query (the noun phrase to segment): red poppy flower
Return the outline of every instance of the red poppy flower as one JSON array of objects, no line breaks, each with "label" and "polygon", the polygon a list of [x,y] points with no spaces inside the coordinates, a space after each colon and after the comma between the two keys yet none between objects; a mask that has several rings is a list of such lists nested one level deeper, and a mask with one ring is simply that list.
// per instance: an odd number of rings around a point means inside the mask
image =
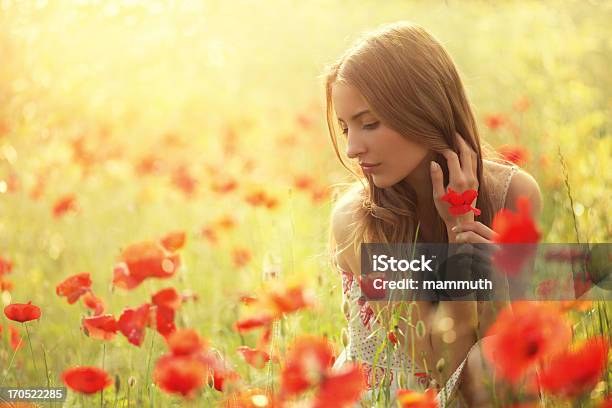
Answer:
[{"label": "red poppy flower", "polygon": [[217,220],[215,223],[217,225],[221,228],[227,230],[233,229],[236,225],[236,220],[232,217],[228,215],[225,215]]},{"label": "red poppy flower", "polygon": [[262,190],[258,190],[256,191],[251,193],[246,196],[245,199],[247,203],[255,207],[265,205],[267,198],[267,197],[266,193]]},{"label": "red poppy flower", "polygon": [[219,240],[217,232],[212,227],[206,226],[201,229],[200,233],[202,237],[208,240],[211,244],[215,245],[217,244]]},{"label": "red poppy flower", "polygon": [[156,306],[155,316],[156,322],[156,329],[161,335],[165,337],[169,335],[175,331],[176,327],[174,321],[175,314],[175,310],[173,309],[162,306]]},{"label": "red poppy flower", "polygon": [[307,175],[299,175],[294,178],[294,186],[299,190],[307,190],[314,186],[314,179],[311,177]]},{"label": "red poppy flower", "polygon": [[181,297],[175,288],[169,287],[160,290],[153,295],[152,296],[152,303],[155,305],[164,307],[169,308],[174,310],[178,310],[182,302]]},{"label": "red poppy flower", "polygon": [[201,352],[205,349],[206,343],[194,329],[178,329],[166,338],[166,341],[170,350],[176,355],[189,355]]},{"label": "red poppy flower", "polygon": [[76,198],[74,194],[69,194],[59,198],[55,203],[52,210],[54,217],[58,218],[63,215],[70,211],[77,211]]},{"label": "red poppy flower", "polygon": [[308,336],[297,339],[287,356],[286,363],[281,375],[282,376],[281,395],[297,395],[316,385],[322,374],[327,372],[332,366],[334,357],[332,348],[327,340],[311,336]]},{"label": "red poppy flower", "polygon": [[436,395],[434,389],[428,389],[423,394],[410,390],[405,389],[401,389],[397,391],[397,400],[401,408],[437,408],[438,406],[437,402],[435,399]]},{"label": "red poppy flower", "polygon": [[283,399],[300,394],[314,387],[317,391],[313,405],[320,408],[328,406],[333,402],[335,406],[343,406],[351,404],[358,400],[365,389],[365,381],[362,371],[358,365],[348,365],[339,372],[335,372],[331,370],[334,359],[333,349],[326,339],[308,336],[297,339],[287,356],[286,364],[281,374],[281,395]]},{"label": "red poppy flower", "polygon": [[38,306],[32,305],[31,301],[26,304],[10,304],[4,308],[4,312],[7,318],[14,321],[21,322],[25,322],[33,320],[39,319],[41,315],[41,310]]},{"label": "red poppy flower", "polygon": [[251,260],[252,256],[251,251],[245,248],[235,248],[232,252],[232,257],[234,265],[235,266],[239,268],[245,266]]},{"label": "red poppy flower", "polygon": [[192,176],[189,170],[185,165],[181,165],[174,170],[172,174],[172,182],[179,190],[183,192],[185,196],[190,197],[194,194],[199,180]]},{"label": "red poppy flower", "polygon": [[229,180],[221,181],[217,181],[213,182],[211,186],[211,190],[216,193],[223,194],[229,193],[237,188],[238,184],[235,180],[231,179],[227,179]]},{"label": "red poppy flower", "polygon": [[495,216],[492,223],[492,229],[498,234],[494,239],[495,243],[502,244],[499,250],[495,252],[492,259],[495,266],[503,272],[511,276],[520,273],[525,264],[535,255],[535,245],[539,240],[541,235],[531,216],[531,205],[529,199],[524,196],[520,196],[517,201],[518,212],[515,213],[507,209],[500,210]]},{"label": "red poppy flower", "polygon": [[384,299],[387,295],[387,289],[374,286],[374,281],[378,279],[383,279],[384,281],[386,275],[382,272],[372,272],[367,274],[366,274],[365,278],[359,275],[358,279],[360,287],[362,294],[366,296],[367,299],[375,300],[376,299]]},{"label": "red poppy flower", "polygon": [[398,344],[398,340],[396,335],[394,331],[393,332],[392,330],[388,332],[388,336],[387,336],[390,343],[396,345],[394,344]]},{"label": "red poppy flower", "polygon": [[114,317],[109,314],[83,318],[82,321],[83,327],[88,335],[93,338],[104,340],[112,340],[115,336],[118,329],[118,324]]},{"label": "red poppy flower", "polygon": [[13,350],[16,351],[22,347],[23,346],[22,337],[20,336],[18,328],[12,325],[9,325],[10,339],[10,345]]},{"label": "red poppy flower", "polygon": [[487,114],[484,119],[485,125],[491,129],[492,130],[496,130],[500,128],[506,124],[507,122],[507,118],[502,114]]},{"label": "red poppy flower", "polygon": [[69,304],[75,303],[79,298],[90,290],[92,282],[89,273],[80,273],[67,278],[56,287],[56,294],[59,296],[66,296]]},{"label": "red poppy flower", "polygon": [[266,363],[270,361],[270,355],[266,352],[262,350],[254,349],[250,348],[246,346],[240,346],[237,350],[248,364],[255,368],[260,369],[265,367]]},{"label": "red poppy flower", "polygon": [[548,279],[539,283],[536,288],[536,292],[538,299],[546,300],[551,298],[557,292],[558,288],[558,281],[553,279]]},{"label": "red poppy flower", "polygon": [[499,154],[503,157],[503,159],[509,162],[514,163],[520,166],[524,164],[528,161],[529,157],[529,152],[525,148],[521,146],[511,145],[501,145],[497,150]]},{"label": "red poppy flower", "polygon": [[127,290],[130,290],[140,285],[147,276],[140,276],[138,277],[131,275],[129,270],[127,266],[124,262],[120,262],[114,266],[113,271],[113,285]]},{"label": "red poppy flower", "polygon": [[1,257],[0,258],[0,275],[11,273],[13,268],[13,263],[10,261]]},{"label": "red poppy flower", "polygon": [[515,303],[500,312],[495,322],[489,329],[485,337],[494,336],[484,343],[483,353],[499,375],[512,383],[516,383],[524,376],[530,375],[536,364],[568,346],[572,335],[571,328],[558,309],[540,302],[533,302],[524,301]]},{"label": "red poppy flower", "polygon": [[118,328],[127,339],[131,343],[139,347],[144,339],[145,334],[145,330],[149,321],[150,305],[148,304],[144,304],[136,309],[128,308],[124,309],[118,321]]},{"label": "red poppy flower", "polygon": [[240,379],[239,374],[227,366],[227,364],[218,356],[214,355],[210,352],[204,356],[209,363],[210,373],[209,380],[209,384],[215,388],[218,392],[230,392],[237,387],[235,386]]},{"label": "red poppy flower", "polygon": [[598,336],[587,340],[575,350],[567,350],[553,358],[540,373],[539,384],[544,391],[552,395],[568,398],[574,398],[592,389],[597,383],[606,370],[610,345],[607,337]]},{"label": "red poppy flower", "polygon": [[177,231],[169,233],[161,238],[160,243],[167,251],[171,252],[175,252],[180,249],[185,245],[186,239],[186,233],[183,231]]},{"label": "red poppy flower", "polygon": [[159,358],[156,364],[153,374],[153,378],[156,384],[164,391],[173,394],[179,394],[185,397],[190,398],[194,396],[196,391],[204,385],[208,375],[208,368],[202,361],[186,356],[167,354]]},{"label": "red poppy flower", "polygon": [[70,368],[64,371],[61,376],[63,382],[74,391],[86,394],[92,394],[98,392],[111,385],[113,382],[108,373],[100,368],[87,366],[78,367]]},{"label": "red poppy flower", "polygon": [[467,190],[460,194],[456,192],[449,187],[447,193],[441,197],[441,200],[450,203],[449,211],[451,215],[456,216],[462,215],[467,213],[471,210],[477,216],[481,214],[481,211],[471,205],[477,197],[478,193],[476,190],[472,189]]},{"label": "red poppy flower", "polygon": [[363,372],[357,364],[352,365],[348,365],[333,375],[326,375],[321,382],[313,403],[313,408],[326,408],[332,406],[344,407],[345,406],[353,406],[355,402],[359,400],[361,395],[365,390],[366,384]]},{"label": "red poppy flower", "polygon": [[103,300],[92,293],[94,292],[89,291],[84,295],[82,299],[85,306],[89,309],[94,310],[93,315],[99,315],[103,313],[105,309],[105,305]]},{"label": "red poppy flower", "polygon": [[180,264],[180,258],[178,254],[172,254],[167,252],[159,243],[149,241],[133,244],[124,249],[121,255],[121,260],[126,264],[131,275],[138,277],[150,277],[167,278],[173,276]]},{"label": "red poppy flower", "polygon": [[258,300],[256,297],[248,295],[241,295],[239,299],[241,303],[242,303],[247,306],[258,302]]},{"label": "red poppy flower", "polygon": [[161,172],[162,162],[159,158],[152,154],[148,154],[147,156],[142,157],[139,161],[135,166],[135,169],[138,174],[141,175],[157,174]]},{"label": "red poppy flower", "polygon": [[272,309],[276,316],[280,317],[284,314],[292,313],[313,305],[312,295],[300,286],[294,286],[284,289],[275,291],[273,290],[268,293],[265,300],[272,305]]},{"label": "red poppy flower", "polygon": [[530,102],[529,98],[525,96],[523,96],[516,100],[513,104],[513,109],[518,112],[524,112],[529,109],[531,103]]},{"label": "red poppy flower", "polygon": [[11,292],[14,287],[14,286],[13,282],[5,279],[0,279],[0,292],[5,291]]},{"label": "red poppy flower", "polygon": [[265,315],[261,315],[248,318],[240,320],[235,323],[235,327],[238,332],[244,332],[255,329],[269,326],[275,318],[271,315],[267,314]]},{"label": "red poppy flower", "polygon": [[264,204],[266,207],[266,208],[271,210],[277,207],[279,203],[278,199],[274,197],[267,197],[267,198]]},{"label": "red poppy flower", "polygon": [[327,199],[330,195],[330,189],[327,187],[317,187],[312,190],[311,195],[311,199],[313,203],[320,203]]},{"label": "red poppy flower", "polygon": [[169,253],[158,242],[146,241],[139,243],[133,244],[125,248],[119,259],[126,265],[124,266],[120,263],[115,267],[114,274],[113,284],[126,289],[131,289],[137,286],[146,278],[168,278],[173,276],[177,270],[180,264],[180,256],[176,253]]},{"label": "red poppy flower", "polygon": [[579,249],[569,248],[562,248],[558,249],[550,250],[545,253],[544,260],[551,262],[566,262],[570,263],[578,261],[582,261],[587,260],[589,256],[588,252]]}]

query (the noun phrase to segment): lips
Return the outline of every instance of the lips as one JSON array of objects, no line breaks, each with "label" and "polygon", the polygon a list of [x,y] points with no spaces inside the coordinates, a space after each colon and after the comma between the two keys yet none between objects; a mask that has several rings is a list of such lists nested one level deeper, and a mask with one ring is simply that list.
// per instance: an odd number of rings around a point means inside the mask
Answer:
[{"label": "lips", "polygon": [[370,169],[376,167],[380,165],[380,163],[360,163],[360,166],[364,169]]},{"label": "lips", "polygon": [[360,165],[364,174],[370,174],[374,172],[376,168],[381,164],[379,163],[360,163]]}]

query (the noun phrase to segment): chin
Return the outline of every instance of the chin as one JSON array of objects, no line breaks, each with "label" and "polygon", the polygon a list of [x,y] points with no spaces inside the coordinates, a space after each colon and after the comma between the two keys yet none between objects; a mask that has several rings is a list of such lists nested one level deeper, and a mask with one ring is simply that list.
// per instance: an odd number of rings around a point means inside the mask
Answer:
[{"label": "chin", "polygon": [[377,187],[382,189],[390,187],[397,183],[398,182],[391,182],[388,180],[383,178],[373,177],[371,181],[373,185]]}]

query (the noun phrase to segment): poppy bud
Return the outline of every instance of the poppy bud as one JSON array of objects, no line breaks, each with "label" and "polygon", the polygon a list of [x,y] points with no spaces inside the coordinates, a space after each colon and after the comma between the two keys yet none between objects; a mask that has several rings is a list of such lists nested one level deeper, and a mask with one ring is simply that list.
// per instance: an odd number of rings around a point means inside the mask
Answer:
[{"label": "poppy bud", "polygon": [[423,338],[424,337],[426,333],[426,329],[425,324],[422,320],[419,320],[416,325],[416,333],[419,338]]},{"label": "poppy bud", "polygon": [[350,315],[350,306],[349,302],[345,299],[343,302],[342,307],[342,309],[344,316],[348,319]]},{"label": "poppy bud", "polygon": [[444,358],[440,358],[436,364],[436,368],[438,372],[442,372],[445,366],[445,362]]},{"label": "poppy bud", "polygon": [[342,344],[344,347],[348,347],[349,342],[349,338],[348,331],[345,329],[347,328],[343,328],[341,332],[341,338]]}]

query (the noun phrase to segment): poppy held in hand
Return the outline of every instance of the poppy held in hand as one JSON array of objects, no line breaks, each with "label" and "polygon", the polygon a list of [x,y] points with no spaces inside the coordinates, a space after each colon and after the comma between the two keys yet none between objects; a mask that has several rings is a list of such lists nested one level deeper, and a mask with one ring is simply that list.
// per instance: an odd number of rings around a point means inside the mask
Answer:
[{"label": "poppy held in hand", "polygon": [[96,367],[86,366],[70,368],[64,371],[61,376],[63,382],[70,388],[75,391],[86,394],[92,394],[98,392],[111,385],[113,382],[111,378],[107,372]]},{"label": "poppy held in hand", "polygon": [[39,319],[41,315],[41,310],[38,306],[32,305],[31,301],[26,304],[10,304],[4,308],[4,312],[7,318],[11,320],[23,323],[29,321]]},{"label": "poppy held in hand", "polygon": [[471,211],[477,216],[481,214],[481,211],[471,205],[477,197],[478,193],[476,190],[472,189],[467,190],[460,194],[456,192],[449,187],[448,191],[445,195],[441,197],[441,200],[450,203],[449,211],[451,215],[456,216],[462,215],[467,213]]}]

